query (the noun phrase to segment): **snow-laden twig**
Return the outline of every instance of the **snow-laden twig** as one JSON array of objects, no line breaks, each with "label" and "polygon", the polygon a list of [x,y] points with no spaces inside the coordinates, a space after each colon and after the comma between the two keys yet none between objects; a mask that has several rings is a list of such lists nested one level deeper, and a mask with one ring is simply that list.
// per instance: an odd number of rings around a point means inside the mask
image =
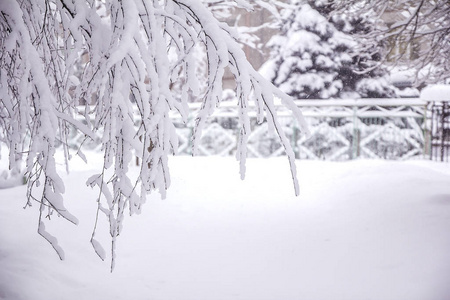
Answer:
[{"label": "snow-laden twig", "polygon": [[[248,62],[232,30],[225,24],[218,21],[204,3],[198,0],[169,0],[165,1],[121,0],[80,0],[16,1],[0,1],[0,114],[7,117],[1,121],[0,139],[10,148],[10,160],[12,168],[20,168],[20,153],[27,153],[28,203],[40,201],[39,233],[50,242],[62,259],[64,255],[56,240],[46,232],[43,220],[45,210],[49,215],[54,211],[73,223],[78,221],[63,206],[64,185],[56,170],[54,156],[58,141],[62,142],[67,163],[70,156],[67,140],[68,127],[73,126],[85,136],[100,144],[104,159],[102,171],[88,179],[87,184],[99,189],[96,221],[91,239],[92,245],[100,258],[105,259],[106,253],[95,237],[100,213],[108,218],[111,241],[112,270],[115,263],[117,239],[122,230],[125,214],[139,214],[149,192],[159,191],[163,198],[171,183],[167,157],[177,152],[178,139],[169,112],[176,111],[187,121],[189,113],[187,103],[193,99],[202,99],[202,107],[196,116],[197,126],[194,135],[194,148],[200,139],[203,125],[221,101],[223,76],[226,66],[230,68],[235,78],[239,102],[241,130],[238,157],[241,161],[241,177],[245,176],[246,143],[251,130],[249,115],[251,101],[256,105],[260,122],[266,119],[278,133],[288,155],[296,194],[298,190],[293,151],[278,123],[274,103],[274,96],[279,97],[293,112],[300,124],[304,124],[301,114],[290,98],[279,91],[256,72]],[[137,176],[132,176],[129,171],[136,157],[141,162]],[[75,117],[79,103],[86,105],[83,122]],[[250,2],[240,0],[229,4],[251,9]],[[207,56],[199,60],[197,49],[203,48]],[[37,188],[42,180],[44,188],[39,195]],[[268,2],[257,0],[260,5],[268,8]],[[102,137],[99,141],[94,138],[99,131]],[[199,75],[203,69],[207,75]],[[81,158],[86,159],[78,148]]]}]

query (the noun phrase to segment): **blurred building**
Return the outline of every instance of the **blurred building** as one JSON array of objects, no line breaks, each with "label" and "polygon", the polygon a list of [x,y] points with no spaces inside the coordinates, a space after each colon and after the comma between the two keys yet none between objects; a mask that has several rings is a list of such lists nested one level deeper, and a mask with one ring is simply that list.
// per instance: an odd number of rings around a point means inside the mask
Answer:
[{"label": "blurred building", "polygon": [[[254,45],[251,46],[244,44],[243,49],[247,58],[255,70],[258,70],[265,61],[269,57],[270,49],[266,47],[266,44],[271,37],[276,33],[276,29],[269,28],[269,24],[273,21],[273,17],[270,12],[264,9],[256,9],[250,12],[244,9],[236,9],[231,17],[225,20],[229,26],[236,26],[240,28],[239,30],[253,32],[253,36],[257,40],[252,41]],[[224,77],[224,88],[234,88],[235,85],[233,75],[228,70]]]}]

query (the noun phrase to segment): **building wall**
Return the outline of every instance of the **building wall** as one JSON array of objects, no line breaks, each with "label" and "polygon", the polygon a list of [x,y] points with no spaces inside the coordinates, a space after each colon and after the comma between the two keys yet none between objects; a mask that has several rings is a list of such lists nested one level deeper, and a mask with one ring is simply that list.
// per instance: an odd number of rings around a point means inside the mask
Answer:
[{"label": "building wall", "polygon": [[[256,49],[244,44],[243,49],[247,58],[255,70],[257,71],[268,58],[270,53],[270,49],[266,47],[266,44],[272,36],[276,33],[276,29],[271,29],[266,26],[260,27],[263,25],[267,25],[273,22],[273,17],[266,9],[257,9],[250,12],[244,9],[237,9],[229,19],[225,20],[230,26],[234,26],[237,22],[238,26],[259,28],[254,34],[258,39],[257,49]],[[234,88],[235,84],[232,74],[228,70],[224,77],[224,88]]]}]

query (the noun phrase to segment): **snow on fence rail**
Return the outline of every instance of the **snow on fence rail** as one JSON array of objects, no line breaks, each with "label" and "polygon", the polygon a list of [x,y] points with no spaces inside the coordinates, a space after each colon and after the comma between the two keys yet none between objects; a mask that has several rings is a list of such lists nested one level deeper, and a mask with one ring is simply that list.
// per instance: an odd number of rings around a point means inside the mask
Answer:
[{"label": "snow on fence rail", "polygon": [[[431,153],[430,113],[428,108],[429,102],[419,99],[342,99],[338,100],[300,100],[295,102],[301,109],[306,120],[310,127],[311,135],[307,136],[301,133],[298,125],[287,109],[281,105],[277,105],[277,112],[284,130],[291,141],[297,158],[302,159],[345,160],[360,158],[394,159],[425,158]],[[210,119],[204,128],[197,155],[213,155],[226,156],[235,154],[237,144],[238,118],[238,111],[235,105],[224,101]],[[266,123],[258,124],[255,115],[252,119],[253,130],[248,142],[249,157],[267,157],[284,155],[284,149],[275,134],[271,133]],[[195,121],[195,112],[200,108],[200,103],[192,103],[190,107],[191,117],[185,125],[177,114],[172,115],[179,137],[178,155],[192,155],[192,137]],[[81,136],[74,136],[74,139],[81,139]]]}]

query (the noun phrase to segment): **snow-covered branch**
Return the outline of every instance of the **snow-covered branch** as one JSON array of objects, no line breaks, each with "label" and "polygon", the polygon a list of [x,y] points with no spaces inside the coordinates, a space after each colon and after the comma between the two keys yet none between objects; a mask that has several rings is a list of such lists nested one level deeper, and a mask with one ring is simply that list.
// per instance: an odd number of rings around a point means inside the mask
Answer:
[{"label": "snow-covered branch", "polygon": [[450,77],[450,71],[448,57],[450,43],[449,39],[450,27],[450,6],[447,0],[426,0],[390,1],[379,0],[373,1],[349,1],[333,0],[335,14],[368,15],[378,20],[378,26],[360,37],[366,39],[366,47],[386,47],[385,60],[389,60],[389,63],[406,64],[408,68],[417,70],[416,86],[426,83],[440,82]]},{"label": "snow-covered branch", "polygon": [[[70,150],[67,141],[68,127],[73,126],[88,138],[93,138],[95,132],[102,132],[100,143],[104,158],[104,167],[86,183],[99,188],[97,216],[104,213],[109,221],[112,243],[112,269],[114,265],[116,239],[120,234],[125,213],[140,213],[147,193],[157,190],[164,196],[171,183],[167,157],[176,152],[178,143],[174,125],[169,117],[169,111],[177,111],[186,121],[188,116],[187,104],[192,97],[202,99],[202,107],[198,114],[194,142],[199,140],[203,124],[221,102],[222,92],[222,78],[226,67],[230,68],[235,77],[239,102],[241,129],[239,155],[242,178],[245,174],[246,142],[250,132],[249,103],[253,101],[258,109],[260,123],[265,118],[277,131],[289,157],[296,195],[298,191],[293,151],[278,123],[274,103],[274,96],[279,97],[293,111],[300,124],[304,124],[301,113],[289,97],[282,93],[260,76],[247,61],[244,53],[227,25],[218,21],[204,3],[198,0],[169,0],[165,1],[121,0],[51,0],[43,1],[32,0],[28,1],[0,1],[0,8],[0,141],[9,147],[11,169],[21,170],[22,155],[26,154],[29,206],[35,201],[40,202],[39,233],[51,243],[62,259],[64,254],[56,239],[45,231],[43,216],[54,211],[75,224],[77,220],[63,206],[64,185],[56,169],[54,156],[57,146],[61,143],[68,163]],[[91,241],[98,255],[104,260],[105,252],[95,238],[96,224]],[[137,156],[141,163],[138,175],[133,177],[128,170]],[[198,60],[196,47],[205,47],[206,58]],[[251,5],[246,1],[226,2],[249,9]],[[206,83],[203,89],[199,73],[201,69],[206,69]],[[85,115],[85,120],[81,122],[73,120],[75,114]],[[77,110],[78,104],[86,104],[84,113]],[[44,187],[40,190],[36,189],[42,180]]]}]

